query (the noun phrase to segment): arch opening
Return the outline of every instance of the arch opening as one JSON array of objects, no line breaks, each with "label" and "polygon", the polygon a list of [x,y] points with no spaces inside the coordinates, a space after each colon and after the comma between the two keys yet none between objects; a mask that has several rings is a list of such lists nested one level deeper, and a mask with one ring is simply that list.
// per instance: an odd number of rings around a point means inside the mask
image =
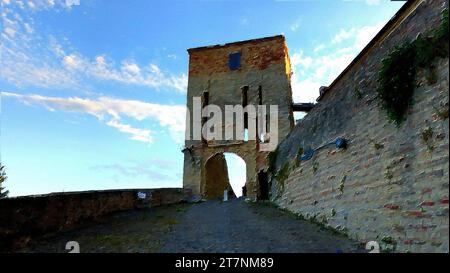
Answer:
[{"label": "arch opening", "polygon": [[243,196],[243,188],[246,184],[247,177],[246,172],[246,164],[244,160],[236,154],[232,153],[224,153],[226,160],[228,167],[229,165],[228,171],[230,184],[237,198]]},{"label": "arch opening", "polygon": [[243,188],[246,183],[246,163],[241,157],[233,153],[226,152],[224,153],[219,153],[209,158],[205,164],[205,171],[204,184],[202,188],[203,196],[208,199],[222,198],[225,190],[229,191],[229,197],[241,197],[243,193]]}]

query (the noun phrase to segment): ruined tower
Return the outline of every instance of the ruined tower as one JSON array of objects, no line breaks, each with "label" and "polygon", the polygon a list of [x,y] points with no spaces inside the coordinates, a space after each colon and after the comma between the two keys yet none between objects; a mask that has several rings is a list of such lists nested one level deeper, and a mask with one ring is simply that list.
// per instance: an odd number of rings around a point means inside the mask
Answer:
[{"label": "ruined tower", "polygon": [[[261,135],[254,138],[240,140],[223,138],[219,140],[196,139],[192,127],[201,127],[208,119],[204,117],[200,120],[195,118],[194,98],[201,102],[201,107],[209,105],[216,105],[225,112],[225,105],[255,105],[278,105],[278,141],[282,140],[290,131],[294,125],[292,106],[292,95],[290,81],[291,73],[290,62],[284,35],[270,37],[188,49],[189,57],[189,72],[187,98],[187,113],[186,138],[184,151],[184,164],[183,187],[192,190],[193,194],[208,198],[214,198],[222,195],[224,190],[229,186],[226,163],[223,153],[227,152],[236,154],[246,162],[246,192],[248,197],[254,199],[263,199],[267,198],[268,189],[266,172],[269,164],[267,151],[260,151],[261,142],[267,141]],[[249,115],[244,113],[244,125],[247,133]],[[230,125],[224,123],[222,133]],[[267,115],[267,121],[271,118]]]}]

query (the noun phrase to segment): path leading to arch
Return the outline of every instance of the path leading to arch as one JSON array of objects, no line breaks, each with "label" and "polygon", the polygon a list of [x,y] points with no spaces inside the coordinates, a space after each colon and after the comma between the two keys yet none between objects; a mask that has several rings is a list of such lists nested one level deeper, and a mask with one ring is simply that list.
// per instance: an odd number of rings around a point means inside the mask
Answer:
[{"label": "path leading to arch", "polygon": [[49,236],[34,241],[30,247],[21,251],[28,252],[67,252],[64,248],[66,241],[79,241],[81,252],[332,252],[350,252],[361,251],[357,243],[343,236],[321,228],[314,224],[296,218],[290,214],[270,206],[262,204],[249,204],[240,199],[234,199],[228,202],[210,201],[194,204],[181,204],[145,210],[120,213],[107,219],[103,223]]},{"label": "path leading to arch", "polygon": [[193,206],[185,214],[181,223],[177,226],[160,251],[165,252],[287,252],[335,252],[340,251],[353,252],[358,249],[357,243],[353,242],[344,236],[338,235],[328,230],[322,230],[317,225],[298,219],[291,215],[273,207],[260,204],[249,204],[240,199],[233,199],[228,202],[210,201]]}]

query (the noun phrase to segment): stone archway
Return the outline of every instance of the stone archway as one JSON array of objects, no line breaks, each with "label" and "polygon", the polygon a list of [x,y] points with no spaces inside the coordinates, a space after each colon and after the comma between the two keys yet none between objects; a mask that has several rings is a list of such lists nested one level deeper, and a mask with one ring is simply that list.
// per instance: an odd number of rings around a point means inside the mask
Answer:
[{"label": "stone archway", "polygon": [[[229,189],[229,194],[235,196],[235,194],[230,183],[230,178],[229,167],[226,159],[224,153],[220,152],[214,154],[207,159],[204,165],[204,177],[203,182],[201,187],[201,191],[204,198],[209,199],[219,198],[223,197],[224,191]],[[232,154],[239,158],[244,162],[245,166],[245,173],[247,172],[246,167],[246,163],[241,157],[234,153],[227,152],[228,154]],[[246,183],[246,173],[244,177]]]}]

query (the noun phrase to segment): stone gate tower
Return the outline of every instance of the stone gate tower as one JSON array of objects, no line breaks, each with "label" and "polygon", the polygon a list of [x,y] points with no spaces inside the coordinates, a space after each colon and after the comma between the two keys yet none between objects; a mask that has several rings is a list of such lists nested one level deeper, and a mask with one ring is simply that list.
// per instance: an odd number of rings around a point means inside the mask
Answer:
[{"label": "stone gate tower", "polygon": [[[184,164],[183,187],[192,190],[193,194],[208,198],[215,198],[223,195],[223,191],[229,186],[226,162],[223,153],[228,152],[233,153],[241,157],[246,162],[246,192],[248,197],[254,199],[267,199],[269,185],[267,185],[268,152],[260,150],[261,138],[257,137],[253,140],[223,140],[216,140],[194,139],[192,128],[196,125],[200,127],[206,122],[205,118],[196,121],[193,106],[193,98],[200,98],[201,106],[212,105],[217,105],[224,111],[225,105],[278,105],[278,141],[282,140],[290,131],[294,125],[292,106],[292,95],[290,82],[291,72],[290,62],[284,36],[276,36],[217,45],[188,49],[189,57],[189,72],[187,98],[187,109],[186,138],[184,151]],[[244,114],[244,125],[248,126],[248,115]]]}]

